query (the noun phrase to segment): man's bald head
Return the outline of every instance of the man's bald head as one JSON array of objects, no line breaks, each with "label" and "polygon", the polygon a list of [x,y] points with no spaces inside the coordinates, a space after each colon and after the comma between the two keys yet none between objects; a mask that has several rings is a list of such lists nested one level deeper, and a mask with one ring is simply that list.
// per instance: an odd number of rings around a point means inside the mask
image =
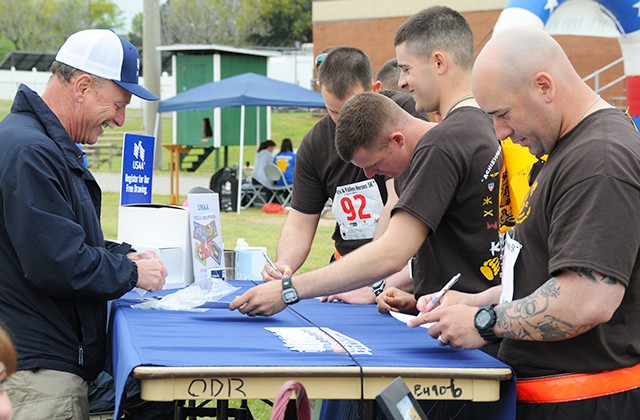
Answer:
[{"label": "man's bald head", "polygon": [[502,88],[516,91],[529,87],[538,72],[546,72],[558,77],[569,72],[573,72],[573,68],[566,55],[558,43],[549,35],[543,31],[529,26],[513,26],[504,29],[496,34],[485,46],[479,54],[474,65],[472,76],[473,87],[479,87],[483,84],[489,82],[500,81]]},{"label": "man's bald head", "polygon": [[476,100],[483,110],[494,117],[494,126],[499,139],[510,137],[528,147],[533,154],[548,153],[553,147],[557,139],[574,126],[594,99],[594,93],[581,79],[560,46],[552,37],[541,30],[526,26],[513,26],[498,32],[485,46],[478,56],[472,72],[472,87]]}]

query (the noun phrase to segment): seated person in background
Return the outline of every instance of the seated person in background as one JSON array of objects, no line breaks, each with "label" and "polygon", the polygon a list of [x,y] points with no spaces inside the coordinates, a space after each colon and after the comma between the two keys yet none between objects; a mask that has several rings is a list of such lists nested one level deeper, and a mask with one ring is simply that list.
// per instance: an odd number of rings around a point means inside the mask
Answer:
[{"label": "seated person in background", "polygon": [[274,183],[268,179],[265,173],[264,169],[266,165],[272,162],[273,158],[273,152],[276,146],[275,142],[271,140],[265,140],[260,144],[254,160],[254,166],[252,174],[252,180],[253,184],[258,185],[270,186]]},{"label": "seated person in background", "polygon": [[[294,151],[291,139],[285,138],[282,142],[280,150],[273,160],[274,164],[278,166],[283,173],[287,184],[292,185],[293,181],[294,170],[296,159],[296,155]],[[275,186],[284,186],[284,182],[281,179],[275,182]]]},{"label": "seated person in background", "polygon": [[11,414],[12,410],[10,401],[6,392],[3,387],[4,381],[16,371],[17,365],[17,360],[15,348],[7,332],[0,325],[0,420],[9,420],[12,416]]}]

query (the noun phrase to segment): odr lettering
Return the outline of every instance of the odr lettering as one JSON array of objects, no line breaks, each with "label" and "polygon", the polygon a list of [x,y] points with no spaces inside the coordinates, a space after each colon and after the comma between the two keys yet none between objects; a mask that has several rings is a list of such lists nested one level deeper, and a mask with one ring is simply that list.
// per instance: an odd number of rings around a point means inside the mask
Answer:
[{"label": "odr lettering", "polygon": [[416,384],[413,388],[413,392],[416,397],[424,396],[431,397],[440,397],[445,396],[449,394],[455,399],[460,398],[463,392],[462,388],[456,387],[455,384],[455,380],[451,377],[449,385],[429,385],[425,386],[421,384]]},{"label": "odr lettering", "polygon": [[246,398],[246,394],[243,389],[244,385],[244,380],[240,378],[227,378],[226,380],[222,380],[215,378],[210,379],[195,379],[191,381],[187,388],[188,394],[193,397],[226,397],[230,398],[239,396],[239,394]]}]

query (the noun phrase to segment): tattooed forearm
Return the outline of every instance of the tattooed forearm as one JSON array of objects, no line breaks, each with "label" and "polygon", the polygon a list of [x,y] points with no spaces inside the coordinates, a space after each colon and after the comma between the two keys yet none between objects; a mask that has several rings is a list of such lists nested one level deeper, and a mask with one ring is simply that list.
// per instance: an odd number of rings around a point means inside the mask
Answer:
[{"label": "tattooed forearm", "polygon": [[533,293],[525,298],[510,302],[496,307],[498,333],[501,337],[519,340],[542,341],[554,341],[566,339],[573,337],[591,329],[595,325],[587,325],[577,326],[568,321],[547,313],[551,303],[560,297],[562,290],[553,277]]},{"label": "tattooed forearm", "polygon": [[616,280],[608,276],[603,275],[592,270],[585,268],[568,268],[568,270],[574,272],[579,276],[590,280],[594,282],[594,283],[601,282],[605,284],[614,285],[616,284]]}]

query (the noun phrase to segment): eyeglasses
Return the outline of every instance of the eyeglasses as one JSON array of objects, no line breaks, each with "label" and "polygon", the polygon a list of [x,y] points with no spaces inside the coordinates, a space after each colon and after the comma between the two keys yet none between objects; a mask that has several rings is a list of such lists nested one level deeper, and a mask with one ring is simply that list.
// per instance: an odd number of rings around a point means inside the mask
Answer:
[{"label": "eyeglasses", "polygon": [[317,69],[320,66],[327,56],[327,53],[322,53],[318,55],[315,60],[315,65]]}]

